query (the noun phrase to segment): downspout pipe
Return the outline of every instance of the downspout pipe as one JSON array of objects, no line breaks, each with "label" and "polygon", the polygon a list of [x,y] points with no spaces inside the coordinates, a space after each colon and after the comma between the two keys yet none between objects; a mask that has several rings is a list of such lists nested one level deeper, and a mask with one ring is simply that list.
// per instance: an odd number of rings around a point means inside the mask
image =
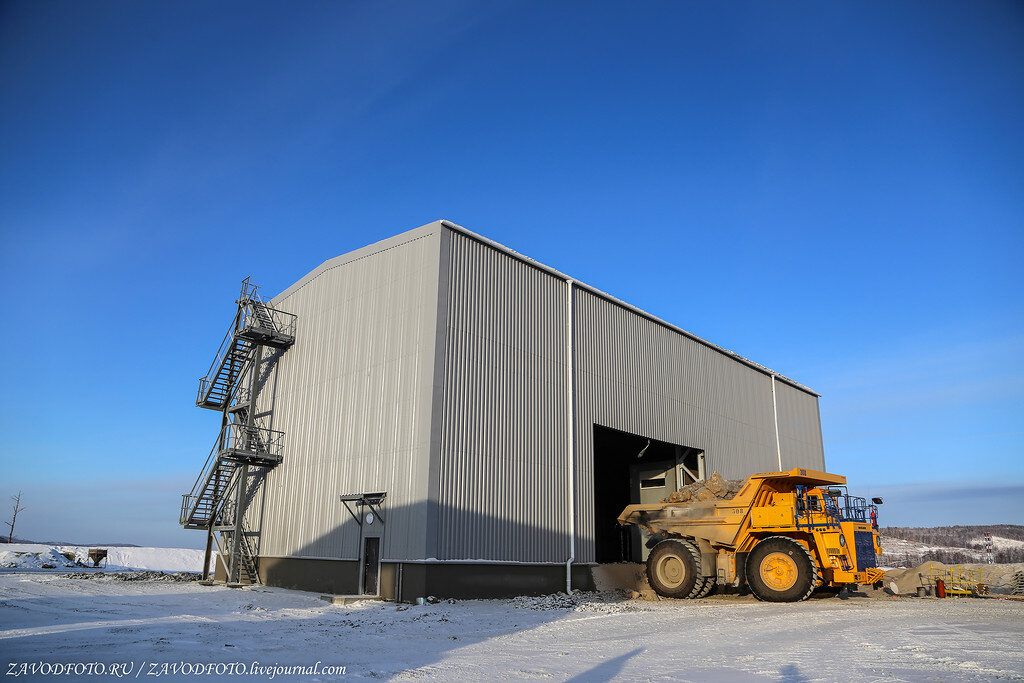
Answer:
[{"label": "downspout pipe", "polygon": [[569,534],[569,554],[566,563],[566,594],[572,594],[572,565],[575,559],[575,435],[576,431],[575,418],[575,388],[574,355],[575,338],[574,331],[574,280],[566,278],[565,282],[567,286],[567,378],[569,390],[567,400],[567,459],[568,463],[567,498],[568,502],[567,527]]}]

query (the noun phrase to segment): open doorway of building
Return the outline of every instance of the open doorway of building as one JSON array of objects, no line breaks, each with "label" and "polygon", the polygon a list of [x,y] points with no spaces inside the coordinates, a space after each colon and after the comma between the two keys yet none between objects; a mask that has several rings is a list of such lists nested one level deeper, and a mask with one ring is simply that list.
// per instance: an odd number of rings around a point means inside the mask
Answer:
[{"label": "open doorway of building", "polygon": [[594,455],[595,549],[597,563],[630,562],[643,562],[648,554],[646,533],[634,526],[622,529],[617,523],[618,514],[629,504],[658,502],[683,485],[705,477],[703,449],[671,443],[594,424]]}]

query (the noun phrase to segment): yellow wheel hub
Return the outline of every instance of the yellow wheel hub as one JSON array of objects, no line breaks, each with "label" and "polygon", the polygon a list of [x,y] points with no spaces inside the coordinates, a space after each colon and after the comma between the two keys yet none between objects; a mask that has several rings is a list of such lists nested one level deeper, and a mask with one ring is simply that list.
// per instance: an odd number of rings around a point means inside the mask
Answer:
[{"label": "yellow wheel hub", "polygon": [[682,584],[686,576],[686,569],[681,559],[674,555],[665,555],[659,559],[656,565],[657,576],[666,587],[674,588]]},{"label": "yellow wheel hub", "polygon": [[763,559],[760,565],[760,577],[767,587],[780,593],[794,587],[798,577],[798,568],[792,557],[785,553],[776,551],[769,554]]}]

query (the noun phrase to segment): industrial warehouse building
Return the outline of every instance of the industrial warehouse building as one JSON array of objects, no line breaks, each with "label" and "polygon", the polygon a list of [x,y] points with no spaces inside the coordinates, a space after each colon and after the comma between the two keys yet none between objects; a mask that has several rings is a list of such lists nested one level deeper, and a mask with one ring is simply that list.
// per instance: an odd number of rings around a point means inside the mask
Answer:
[{"label": "industrial warehouse building", "polygon": [[[219,574],[240,582],[248,566],[265,584],[343,594],[369,593],[408,601],[421,596],[484,597],[546,592],[592,587],[591,568],[599,563],[643,560],[646,550],[636,532],[618,528],[615,518],[628,503],[658,501],[678,486],[715,471],[732,478],[796,466],[825,469],[817,394],[801,385],[450,222],[440,220],[325,262],[260,308],[248,309],[244,292],[232,333],[201,388],[198,404],[224,412],[224,428],[205,471],[183,504],[182,524],[221,533]],[[230,554],[249,556],[232,577]],[[266,458],[248,457],[246,449],[271,453]]]}]

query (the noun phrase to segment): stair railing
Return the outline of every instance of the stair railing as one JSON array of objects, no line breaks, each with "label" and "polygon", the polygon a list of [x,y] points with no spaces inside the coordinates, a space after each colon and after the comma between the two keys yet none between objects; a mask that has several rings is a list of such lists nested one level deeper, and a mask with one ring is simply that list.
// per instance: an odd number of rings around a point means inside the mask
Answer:
[{"label": "stair railing", "polygon": [[297,316],[271,307],[258,299],[240,300],[242,318],[240,327],[244,329],[255,328],[267,329],[262,322],[264,317],[269,320],[273,327],[270,331],[278,333],[282,335],[294,337],[296,325]]},{"label": "stair railing", "polygon": [[207,393],[209,385],[211,384],[223,365],[234,344],[235,338],[235,329],[238,317],[236,313],[236,318],[225,335],[211,364],[206,374],[200,378],[199,390],[197,396],[197,404],[202,403]]},{"label": "stair railing", "polygon": [[225,434],[224,449],[263,453],[276,456],[282,456],[284,432],[247,424],[237,423],[228,423],[225,427]]},{"label": "stair railing", "polygon": [[[198,504],[203,490],[216,469],[219,460],[218,449],[220,440],[219,435],[210,451],[202,469],[193,486],[189,493],[183,495],[183,500],[182,517],[179,523],[184,524],[194,514],[195,508]],[[186,503],[191,505],[186,509]]]},{"label": "stair railing", "polygon": [[[267,445],[261,437],[259,429],[264,429],[260,424],[260,418],[254,417],[253,429],[249,429],[247,433],[248,443],[249,448],[244,449],[259,453],[262,452],[267,452]],[[244,428],[248,427],[247,419],[249,411],[253,407],[247,406],[235,411],[233,415],[234,422],[231,424],[237,424]]]},{"label": "stair railing", "polygon": [[239,303],[251,300],[255,300],[262,303],[262,298],[259,293],[260,286],[251,283],[251,275],[242,280]]},{"label": "stair railing", "polygon": [[187,524],[189,519],[192,517],[197,497],[191,494],[182,494],[182,504],[179,519],[179,524],[183,525]]}]

